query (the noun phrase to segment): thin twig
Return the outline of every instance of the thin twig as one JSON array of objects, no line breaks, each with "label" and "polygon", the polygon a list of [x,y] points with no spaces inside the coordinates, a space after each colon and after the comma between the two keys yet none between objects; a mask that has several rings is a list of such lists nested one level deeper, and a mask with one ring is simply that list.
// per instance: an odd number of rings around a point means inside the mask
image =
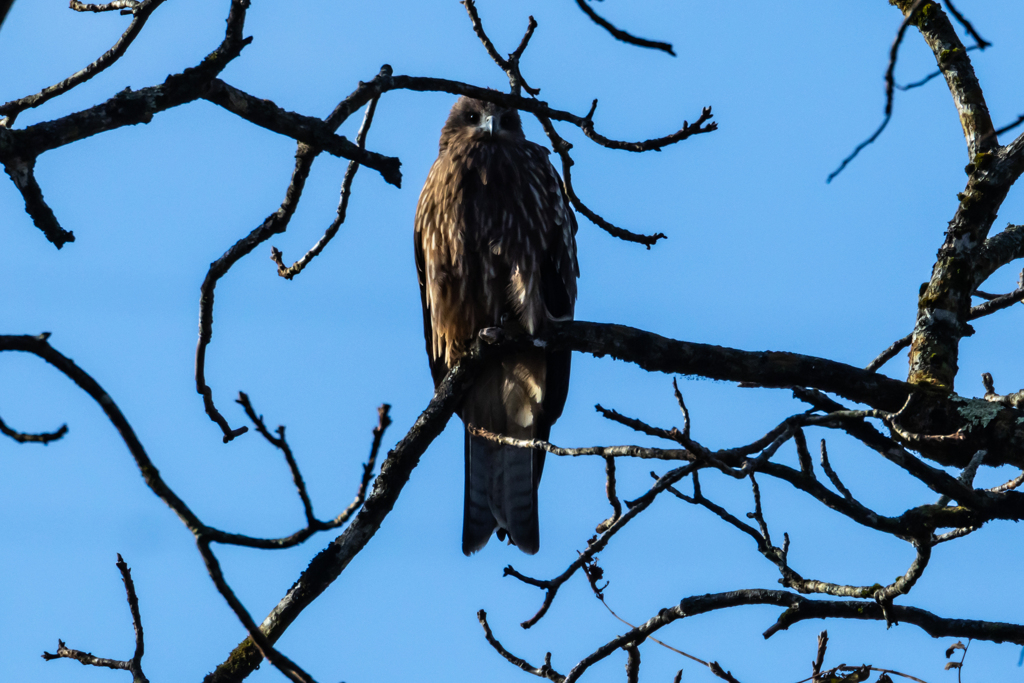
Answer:
[{"label": "thin twig", "polygon": [[121,0],[103,5],[85,4],[72,0],[69,7],[77,11],[103,12],[118,9],[128,9],[134,16],[128,27],[115,44],[106,52],[87,66],[57,84],[52,85],[33,95],[8,102],[0,106],[0,114],[7,117],[2,125],[11,129],[18,114],[27,109],[39,106],[47,101],[64,93],[96,76],[118,60],[141,32],[149,17],[165,0],[147,0],[141,3],[134,0]]},{"label": "thin twig", "polygon": [[[325,247],[337,233],[341,225],[345,221],[352,183],[360,164],[354,160],[349,162],[342,183],[338,208],[335,219],[315,245],[301,258],[290,266],[284,266],[282,252],[272,246],[271,258],[278,267],[278,274],[286,279],[291,279],[305,268],[313,258],[320,254]],[[365,149],[366,138],[371,125],[379,97],[374,97],[367,106],[364,117],[356,136],[356,145],[361,149]]]},{"label": "thin twig", "polygon": [[535,114],[549,138],[555,151],[561,157],[563,188],[566,195],[576,210],[585,216],[593,223],[613,236],[626,241],[642,244],[648,249],[660,239],[666,238],[666,234],[660,233],[649,235],[638,234],[612,224],[585,205],[575,192],[572,182],[571,168],[575,164],[568,152],[572,146],[558,135],[549,117],[543,115]]},{"label": "thin twig", "polygon": [[481,609],[477,613],[477,618],[484,630],[486,640],[492,647],[508,661],[528,673],[560,683],[564,681],[564,677],[550,667],[551,653],[546,654],[544,666],[535,667],[524,660],[508,652],[494,636],[487,621],[486,611]]},{"label": "thin twig", "polygon": [[602,533],[619,519],[622,513],[622,506],[616,492],[616,468],[614,456],[605,456],[606,466],[606,492],[609,502],[612,507],[612,515],[608,518],[599,524],[596,528],[597,533]]},{"label": "thin twig", "polygon": [[69,649],[62,640],[58,640],[58,650],[53,654],[44,651],[42,658],[46,661],[62,658],[74,659],[84,665],[96,666],[129,671],[133,676],[133,683],[149,683],[142,669],[142,659],[144,655],[144,637],[138,600],[130,569],[119,553],[117,559],[116,565],[122,577],[132,618],[135,635],[135,651],[131,660],[114,660],[96,657],[91,654]]},{"label": "thin twig", "polygon": [[946,5],[955,18],[975,41],[979,49],[983,50],[993,44],[982,38],[969,21],[956,9],[951,0],[943,0]]},{"label": "thin twig", "polygon": [[63,425],[54,432],[33,434],[20,432],[12,429],[0,418],[0,433],[11,438],[19,443],[41,443],[45,445],[53,441],[59,440],[68,432],[68,428],[66,424]]},{"label": "thin twig", "polygon": [[884,130],[890,121],[892,113],[894,96],[894,71],[898,56],[898,52],[907,28],[911,23],[926,0],[915,0],[909,11],[901,24],[890,50],[889,62],[885,76],[885,91],[886,101],[883,121],[877,129],[869,138],[858,145],[841,163],[839,167],[828,175],[826,182],[829,183],[844,170],[847,165],[867,146],[873,143]]},{"label": "thin twig", "polygon": [[641,47],[654,49],[662,51],[676,57],[676,55],[671,44],[663,42],[648,40],[634,36],[618,28],[600,16],[587,5],[586,0],[576,0],[579,7],[591,20],[609,32],[612,36],[621,41]]}]

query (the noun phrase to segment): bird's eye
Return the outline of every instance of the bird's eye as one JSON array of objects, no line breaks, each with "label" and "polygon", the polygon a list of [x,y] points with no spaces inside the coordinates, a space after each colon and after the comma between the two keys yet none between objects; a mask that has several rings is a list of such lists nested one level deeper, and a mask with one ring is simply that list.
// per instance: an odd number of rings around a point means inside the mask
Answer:
[{"label": "bird's eye", "polygon": [[471,112],[466,115],[467,122],[471,124],[475,124],[479,123],[480,117],[478,113],[474,112]]}]

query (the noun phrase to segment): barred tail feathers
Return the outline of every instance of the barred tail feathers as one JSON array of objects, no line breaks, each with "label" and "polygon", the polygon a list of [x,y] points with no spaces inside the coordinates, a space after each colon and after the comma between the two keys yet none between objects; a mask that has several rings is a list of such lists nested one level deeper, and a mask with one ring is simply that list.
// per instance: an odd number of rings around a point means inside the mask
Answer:
[{"label": "barred tail feathers", "polygon": [[463,552],[468,555],[481,549],[495,530],[506,531],[515,545],[528,554],[535,554],[539,549],[539,531],[537,509],[536,482],[540,474],[534,470],[537,461],[533,450],[503,445],[466,433],[466,480],[463,537]]}]

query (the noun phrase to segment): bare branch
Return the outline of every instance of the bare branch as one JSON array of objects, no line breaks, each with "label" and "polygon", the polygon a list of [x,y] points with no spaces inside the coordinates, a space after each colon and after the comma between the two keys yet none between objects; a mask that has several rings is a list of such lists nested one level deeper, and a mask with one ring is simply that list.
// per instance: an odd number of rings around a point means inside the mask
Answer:
[{"label": "bare branch", "polygon": [[[580,678],[586,670],[628,643],[639,641],[678,619],[689,618],[712,611],[746,605],[775,605],[786,608],[774,625],[763,634],[766,638],[797,623],[809,619],[838,618],[868,620],[885,620],[880,606],[874,602],[809,599],[787,591],[760,589],[748,589],[728,592],[688,597],[675,606],[661,610],[645,623],[611,640],[577,663],[566,676],[565,683],[572,683]],[[892,606],[890,610],[893,617],[899,622],[917,625],[933,637],[972,637],[997,642],[1010,642],[1024,644],[1024,626],[1003,623],[941,618],[924,610],[912,607]]]},{"label": "bare branch", "polygon": [[283,452],[304,509],[307,525],[312,526],[317,523],[303,478],[289,446],[285,438],[285,426],[279,426],[277,430],[278,437],[271,435],[264,424],[262,416],[258,416],[252,406],[249,398],[244,392],[240,392],[237,402],[242,405],[247,415],[253,422],[258,432],[271,444]]},{"label": "bare branch", "polygon": [[540,89],[531,88],[525,81],[519,67],[519,62],[537,26],[534,16],[530,16],[527,29],[518,47],[510,54],[507,60],[502,58],[487,35],[485,31],[473,0],[462,0],[462,4],[466,7],[474,31],[484,46],[488,54],[509,78],[511,93],[518,96],[521,90],[526,90],[529,94],[534,96],[539,95]]},{"label": "bare branch", "polygon": [[584,13],[594,22],[609,32],[612,36],[621,41],[641,47],[654,49],[662,51],[676,57],[671,44],[662,42],[648,40],[634,36],[616,27],[593,11],[589,6],[585,0],[576,0],[577,4]]},{"label": "bare branch", "polygon": [[18,114],[27,109],[39,106],[45,102],[68,91],[103,71],[118,60],[141,32],[150,15],[162,4],[165,0],[148,0],[141,2],[134,0],[122,0],[104,5],[90,5],[72,1],[70,6],[73,10],[99,12],[127,8],[133,16],[133,20],[114,46],[89,65],[62,81],[46,88],[34,95],[22,98],[0,105],[0,114],[8,117],[0,125],[11,129]]},{"label": "bare branch", "polygon": [[400,162],[397,158],[380,155],[335,134],[337,126],[327,121],[286,111],[270,101],[254,97],[218,79],[213,79],[203,93],[203,98],[258,126],[294,139],[320,151],[325,151],[335,156],[348,159],[378,171],[387,182],[397,187],[401,186]]},{"label": "bare branch", "polygon": [[575,164],[569,153],[572,145],[560,137],[548,116],[536,115],[549,138],[555,151],[562,160],[562,173],[563,187],[566,195],[577,211],[587,217],[590,221],[616,238],[645,245],[648,249],[660,239],[667,238],[663,233],[648,235],[637,234],[614,225],[593,211],[582,202],[575,192],[572,182],[571,168]]},{"label": "bare branch", "polygon": [[636,644],[627,644],[623,649],[627,651],[626,676],[627,683],[639,683],[639,679],[640,663],[641,663],[639,650]]},{"label": "bare branch", "polygon": [[812,681],[817,682],[823,664],[828,642],[828,637],[827,630],[823,630],[818,634],[816,657],[813,664],[812,675]]},{"label": "bare branch", "polygon": [[667,430],[649,425],[640,420],[622,415],[615,410],[607,409],[598,404],[594,407],[601,415],[607,419],[624,425],[642,433],[672,441],[677,440],[672,430]]},{"label": "bare branch", "polygon": [[991,373],[983,373],[982,377],[985,390],[984,400],[1002,405],[1019,409],[1024,409],[1024,389],[1007,395],[1000,395],[995,392],[993,379]]},{"label": "bare branch", "polygon": [[505,569],[505,576],[511,575],[524,582],[546,590],[546,594],[542,605],[535,615],[520,625],[524,628],[529,628],[536,624],[546,613],[559,589],[575,572],[581,568],[606,546],[608,542],[616,533],[650,505],[659,494],[697,468],[696,462],[670,471],[661,477],[649,491],[632,503],[624,514],[602,534],[590,540],[587,548],[563,573],[551,580],[541,581],[524,576],[509,566]]},{"label": "bare branch", "polygon": [[20,432],[12,429],[0,418],[0,433],[11,438],[19,443],[41,443],[45,445],[53,441],[59,440],[68,432],[68,428],[66,424],[63,425],[54,432],[46,433],[32,434]]},{"label": "bare branch", "polygon": [[[34,156],[26,158],[12,157],[3,161],[5,171],[12,180],[24,199],[26,211],[36,225],[43,233],[45,237],[59,249],[67,243],[76,240],[73,232],[63,229],[52,210],[44,199],[42,191],[35,178],[34,169],[36,160]],[[7,130],[0,127],[0,146],[3,138],[11,136]]]},{"label": "bare branch", "polygon": [[478,610],[477,615],[478,619],[484,630],[486,641],[509,662],[527,672],[536,676],[560,683],[564,682],[564,677],[550,667],[551,653],[547,653],[544,665],[536,667],[508,652],[494,636],[488,624],[485,610]]},{"label": "bare branch", "polygon": [[1000,128],[995,131],[996,135],[1000,135],[1013,129],[1024,123],[1024,115],[1021,115],[1014,121]]},{"label": "bare branch", "polygon": [[[272,260],[278,265],[278,274],[286,279],[291,279],[305,268],[312,259],[318,256],[335,235],[346,218],[347,208],[351,192],[351,186],[359,166],[355,160],[349,162],[343,179],[336,217],[325,233],[307,253],[290,267],[284,265],[282,252],[272,247]],[[374,98],[368,103],[363,120],[356,137],[356,145],[361,149],[365,148],[365,142],[379,98]]]},{"label": "bare branch", "polygon": [[820,443],[821,464],[823,469],[835,488],[842,496],[848,500],[854,500],[853,496],[843,484],[830,465],[828,457],[825,439],[822,439]]},{"label": "bare branch", "polygon": [[74,659],[84,665],[96,666],[132,672],[133,678],[133,683],[149,683],[143,672],[141,661],[144,654],[144,637],[138,600],[130,570],[119,553],[116,565],[121,574],[125,587],[127,599],[132,617],[136,643],[134,655],[131,660],[114,660],[96,657],[91,654],[67,648],[63,640],[58,640],[58,647],[55,654],[44,652],[42,656],[45,661],[51,661],[55,659],[64,658]]},{"label": "bare branch", "polygon": [[972,24],[956,9],[951,0],[944,0],[946,5],[955,18],[975,41],[979,49],[984,49],[993,45],[982,38],[974,28]]},{"label": "bare branch", "polygon": [[296,683],[317,683],[301,667],[275,649],[271,642],[255,623],[248,612],[227,583],[216,557],[210,548],[209,542],[200,538],[196,543],[212,580],[248,633],[250,639],[255,645],[261,657],[269,661],[288,678]]},{"label": "bare branch", "polygon": [[612,457],[628,456],[643,459],[676,460],[691,461],[695,459],[692,453],[682,449],[656,449],[629,445],[619,446],[598,446],[579,448],[565,448],[556,446],[546,441],[537,439],[520,439],[499,434],[469,424],[465,427],[469,433],[475,436],[485,438],[500,444],[530,449],[539,449],[559,456],[574,456],[595,455],[607,458]]},{"label": "bare branch", "polygon": [[75,11],[82,12],[92,12],[97,13],[118,10],[127,10],[129,13],[138,12],[141,4],[140,0],[114,0],[110,2],[102,4],[91,4],[83,3],[77,0],[70,0],[70,8]]},{"label": "bare branch", "polygon": [[606,466],[606,492],[608,499],[613,511],[611,516],[599,524],[596,529],[597,533],[602,533],[618,520],[622,513],[622,505],[618,498],[616,491],[616,473],[615,458],[612,456],[605,456]]},{"label": "bare branch", "polygon": [[[967,317],[968,320],[974,320],[991,314],[1024,300],[1024,287],[1019,287],[1014,291],[1004,295],[985,295],[977,290],[974,294],[989,299],[982,304],[972,307]],[[870,372],[876,371],[895,356],[902,350],[910,346],[913,334],[908,334],[895,342],[864,368]]]},{"label": "bare branch", "polygon": [[826,182],[829,183],[844,170],[847,165],[867,146],[873,143],[885,129],[891,119],[894,97],[894,72],[898,56],[899,49],[907,28],[914,20],[926,0],[914,0],[898,30],[897,34],[890,48],[889,61],[885,76],[885,94],[886,100],[883,121],[873,134],[866,140],[862,142],[841,162],[840,166],[827,177]]},{"label": "bare branch", "polygon": [[[392,508],[426,448],[444,428],[460,401],[483,354],[477,352],[468,355],[445,376],[429,404],[405,436],[389,453],[362,508],[345,531],[315,557],[288,592],[262,623],[261,630],[271,642],[276,641],[298,616],[309,605],[340,576],[351,560],[366,546]],[[235,648],[225,661],[206,679],[206,683],[223,683],[240,680],[256,669],[262,659],[249,638]],[[375,430],[375,445],[380,442]]]}]

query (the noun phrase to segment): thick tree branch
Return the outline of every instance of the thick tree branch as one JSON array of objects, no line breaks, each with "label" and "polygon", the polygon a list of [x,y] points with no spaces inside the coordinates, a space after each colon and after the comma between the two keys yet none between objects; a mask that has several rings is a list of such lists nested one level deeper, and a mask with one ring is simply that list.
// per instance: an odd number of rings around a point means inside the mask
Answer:
[{"label": "thick tree branch", "polygon": [[334,133],[340,122],[336,125],[316,118],[286,111],[270,101],[256,98],[218,79],[214,79],[202,94],[203,98],[228,110],[251,123],[286,136],[333,155],[351,160],[380,172],[387,182],[397,187],[401,186],[400,162],[397,158],[384,156],[367,150]]},{"label": "thick tree branch", "polygon": [[902,407],[913,388],[908,384],[835,361],[793,353],[768,351],[753,352],[691,342],[678,341],[638,329],[620,325],[575,321],[553,324],[543,340],[555,348],[568,348],[600,357],[607,356],[636,364],[645,370],[706,377],[711,379],[751,383],[766,387],[810,386],[885,410],[895,411]]},{"label": "thick tree branch", "polygon": [[[35,178],[34,169],[36,160],[34,156],[23,158],[16,156],[2,158],[5,170],[23,197],[26,211],[36,225],[43,233],[45,237],[59,249],[67,243],[76,240],[73,232],[63,229],[52,210],[44,199],[42,191]],[[0,128],[0,148],[5,147],[11,136],[7,129]]]},{"label": "thick tree branch", "polygon": [[36,158],[42,153],[96,134],[126,126],[149,122],[156,113],[197,99],[207,85],[252,40],[242,38],[245,16],[250,0],[232,0],[225,37],[221,44],[197,66],[168,77],[163,84],[133,92],[128,88],[102,104],[55,120],[16,130],[0,127],[0,161],[25,198],[27,211],[35,223],[58,248],[75,239],[73,234],[62,229],[52,212],[42,199],[42,193],[32,173]]},{"label": "thick tree branch", "polygon": [[978,287],[999,268],[1015,260],[1024,258],[1024,225],[1008,225],[1003,231],[986,239],[976,254],[974,274],[974,285]]},{"label": "thick tree branch", "polygon": [[[645,623],[610,641],[577,663],[565,677],[565,683],[577,681],[586,670],[628,643],[637,642],[676,620],[695,616],[713,611],[747,605],[774,605],[786,608],[774,625],[764,633],[765,638],[804,620],[832,618],[871,620],[886,620],[879,604],[861,601],[840,601],[811,599],[786,591],[759,589],[748,589],[714,594],[708,594],[686,598],[674,607],[664,609]],[[921,628],[933,637],[970,637],[996,642],[1011,642],[1024,645],[1024,626],[1005,623],[943,618],[927,611],[911,607],[893,606],[888,609],[896,621],[913,624]]]},{"label": "thick tree branch", "polygon": [[[973,159],[978,153],[994,149],[997,145],[993,126],[983,94],[966,50],[955,30],[939,3],[919,0],[894,0],[894,4],[917,26],[936,59],[937,64],[945,78],[960,118],[968,148],[968,158]],[[915,4],[922,4],[916,16],[910,17]]]}]

